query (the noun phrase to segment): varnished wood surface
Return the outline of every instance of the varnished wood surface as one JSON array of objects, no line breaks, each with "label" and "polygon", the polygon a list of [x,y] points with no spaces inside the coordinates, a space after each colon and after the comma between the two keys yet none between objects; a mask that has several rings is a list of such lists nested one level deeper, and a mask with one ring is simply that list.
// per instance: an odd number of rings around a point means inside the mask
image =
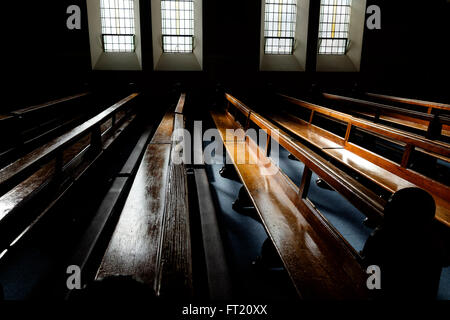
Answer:
[{"label": "varnished wood surface", "polygon": [[184,107],[185,105],[186,95],[184,92],[180,97],[177,105],[174,113],[183,114]]},{"label": "varnished wood surface", "polygon": [[408,116],[414,119],[414,118],[422,120],[431,121],[433,118],[433,116],[428,114],[417,111],[404,109],[374,102],[348,97],[332,94],[327,93],[323,93],[323,95],[326,99],[352,103],[358,105],[364,106],[381,110],[384,112],[394,112],[400,115]]},{"label": "varnished wood surface", "polygon": [[36,192],[42,188],[47,185],[51,177],[54,173],[54,163],[51,163],[44,166],[40,169],[34,174],[19,184],[7,193],[0,197],[0,221],[2,221],[21,203],[25,200],[29,198]]},{"label": "varnished wood surface", "polygon": [[4,168],[0,170],[0,186],[22,172],[33,166],[37,166],[54,156],[59,152],[91,130],[96,126],[98,126],[114,113],[122,108],[130,101],[135,98],[138,94],[136,93],[125,98],[86,122],[63,135],[54,139],[51,141],[33,151]]},{"label": "varnished wood surface", "polygon": [[174,128],[174,114],[171,112],[167,112],[164,116],[160,124],[151,141],[153,143],[162,143],[169,144],[171,143],[171,139]]},{"label": "varnished wood surface", "polygon": [[429,152],[449,158],[450,158],[450,145],[443,142],[430,140],[418,135],[383,125],[374,123],[373,122],[354,117],[350,115],[327,108],[314,104],[298,99],[283,95],[281,95],[285,100],[318,113],[328,116],[337,120],[340,120],[349,123],[353,126],[363,129],[375,134],[379,134],[385,137],[392,139],[397,140],[406,144],[412,144]]},{"label": "varnished wood surface", "polygon": [[[312,170],[354,205],[368,216],[375,220],[379,219],[382,214],[385,203],[373,192],[332,164],[328,161],[324,159],[278,127],[274,125],[265,118],[250,109],[237,99],[226,93],[226,98],[254,123],[259,127],[264,130],[274,139],[278,139],[278,143],[282,146],[294,156]],[[219,129],[219,132],[225,132],[225,128]],[[221,120],[219,119],[215,126],[218,126]],[[231,125],[236,126],[234,120]]]},{"label": "varnished wood surface", "polygon": [[409,182],[361,157],[345,149],[330,149],[325,151],[328,155],[367,178],[378,185],[391,192],[394,193],[402,189],[415,186],[414,184]]},{"label": "varnished wood surface", "polygon": [[434,195],[433,195],[436,205],[436,213],[435,215],[437,220],[444,224],[448,227],[450,227],[450,203],[447,201],[441,198]]},{"label": "varnished wood surface", "polygon": [[[296,202],[299,189],[278,170],[274,175],[261,175],[261,165],[255,164],[239,164],[238,156],[244,154],[246,158],[251,159],[251,163],[257,163],[257,158],[254,146],[250,146],[248,141],[226,142],[227,151],[235,162],[235,166],[263,222],[266,229],[279,253],[288,272],[300,296],[305,299],[341,299],[352,298],[361,299],[366,297],[364,273],[357,261],[337,243],[328,238],[324,238],[316,231],[323,228],[322,224],[312,225],[311,222],[316,220],[303,216],[307,213],[300,211]],[[229,128],[234,127],[233,121],[224,113],[212,111],[212,115],[217,127],[223,125]],[[219,131],[224,132],[222,127]]]},{"label": "varnished wood surface", "polygon": [[[394,192],[406,187],[417,186],[426,190],[432,194],[437,204],[436,219],[445,225],[450,227],[448,208],[450,200],[450,187],[433,180],[393,162],[351,143],[345,143],[345,150],[339,149],[325,149],[324,152],[348,167],[353,170],[364,176],[386,190]],[[291,125],[292,117],[288,117],[280,114],[274,120],[293,134],[300,137],[304,136],[304,130],[297,132],[295,127]],[[297,122],[307,125],[307,121],[297,118]],[[439,157],[447,160],[448,153],[444,153],[445,157]]]},{"label": "varnished wood surface", "polygon": [[168,187],[165,202],[165,210],[162,225],[162,237],[159,249],[157,265],[158,267],[155,286],[155,291],[158,296],[168,296],[182,299],[185,297],[189,297],[193,295],[192,262],[192,254],[189,215],[189,207],[187,189],[187,179],[184,165],[171,163],[168,174]]},{"label": "varnished wood surface", "polygon": [[164,213],[164,206],[166,199],[167,177],[171,146],[167,144],[149,144],[129,195],[102,262],[96,278],[100,279],[116,275],[131,275],[137,280],[141,281],[153,287],[155,283],[158,250],[161,239],[161,226]]},{"label": "varnished wood surface", "polygon": [[448,104],[433,102],[415,99],[412,99],[392,96],[379,94],[369,93],[365,93],[369,96],[377,98],[388,101],[404,103],[405,104],[421,106],[426,108],[439,109],[446,110],[450,111],[450,105]]},{"label": "varnished wood surface", "polygon": [[[171,161],[171,154],[175,152],[176,145],[172,140],[172,135],[175,128],[179,129],[184,128],[184,119],[182,113],[167,112],[163,118],[151,141],[148,146],[134,182],[114,232],[104,256],[96,278],[101,279],[114,275],[131,276],[153,288],[158,296],[168,296],[182,299],[192,296],[192,260],[190,236],[189,213],[186,172],[183,164],[176,164]],[[184,106],[178,105],[181,112]]]},{"label": "varnished wood surface", "polygon": [[40,110],[66,102],[70,101],[89,95],[89,92],[85,92],[83,93],[82,93],[66,97],[58,99],[52,101],[37,105],[28,107],[13,111],[12,114],[20,116],[23,116],[24,114]]},{"label": "varnished wood surface", "polygon": [[318,148],[323,149],[328,149],[332,148],[335,149],[339,148],[343,148],[345,143],[343,139],[329,132],[318,127],[312,125],[304,121],[298,121],[302,120],[294,116],[287,114],[281,114],[271,113],[267,115],[270,119],[283,125],[288,131],[292,131],[303,138],[307,141],[312,144]]}]

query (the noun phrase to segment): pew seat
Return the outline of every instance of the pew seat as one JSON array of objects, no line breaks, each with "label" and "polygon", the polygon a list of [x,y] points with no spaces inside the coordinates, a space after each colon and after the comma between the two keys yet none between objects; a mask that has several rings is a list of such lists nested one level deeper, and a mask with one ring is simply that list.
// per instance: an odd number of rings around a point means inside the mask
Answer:
[{"label": "pew seat", "polygon": [[160,226],[164,212],[165,196],[165,191],[167,187],[167,182],[165,178],[169,169],[170,145],[164,144],[149,144],[125,205],[98,272],[97,279],[102,279],[116,275],[130,275],[147,284],[153,288],[156,275],[156,270],[158,250],[161,234]]},{"label": "pew seat", "polygon": [[298,118],[287,114],[280,115],[275,113],[270,113],[269,118],[276,122],[282,123],[283,127],[289,130],[294,132],[301,137],[316,147],[320,149],[333,149],[344,148],[343,143],[341,139],[339,139],[333,134],[318,127],[311,126],[307,123],[298,121]]},{"label": "pew seat", "polygon": [[[392,193],[405,188],[417,186],[414,183],[410,182],[369,160],[353,152],[351,143],[346,143],[346,150],[342,147],[336,148],[322,148],[324,153],[354,171],[373,182],[382,188]],[[316,132],[325,131],[303,121],[303,120],[288,114],[271,114],[269,118],[287,130],[292,134],[314,144],[314,141],[311,141],[305,131],[309,129]],[[435,194],[433,194],[437,207],[436,212],[436,219],[450,228],[450,204],[439,196]],[[322,137],[322,139],[327,139],[330,133]]]},{"label": "pew seat", "polygon": [[169,296],[183,299],[192,295],[192,268],[191,245],[189,223],[189,210],[187,190],[187,179],[184,165],[174,163],[172,157],[176,152],[176,144],[172,137],[174,130],[184,128],[183,111],[185,97],[184,93],[180,98],[176,109],[178,113],[170,111],[166,113],[147,147],[128,196],[102,260],[95,279],[99,281],[116,276],[129,276],[153,289],[157,296]]},{"label": "pew seat", "polygon": [[[293,283],[301,299],[363,299],[367,297],[365,286],[365,275],[359,263],[338,239],[328,233],[328,227],[313,217],[299,205],[298,197],[300,192],[299,188],[285,175],[277,167],[274,174],[264,175],[263,170],[274,167],[265,156],[261,156],[255,143],[250,139],[243,137],[229,140],[225,134],[226,129],[235,129],[237,125],[230,115],[222,111],[212,111],[211,114],[236,170],[254,205],[268,234],[276,248]],[[244,156],[248,161],[242,164]]]},{"label": "pew seat", "polygon": [[135,119],[135,114],[129,114],[120,121],[116,123],[102,133],[100,129],[101,124],[115,115],[117,111],[125,108],[132,109],[129,103],[139,94],[132,94],[91,119],[40,147],[0,170],[0,249],[10,248],[20,238],[28,232],[31,228],[59,198],[68,191],[75,182],[83,176],[104,153],[131,125]]}]

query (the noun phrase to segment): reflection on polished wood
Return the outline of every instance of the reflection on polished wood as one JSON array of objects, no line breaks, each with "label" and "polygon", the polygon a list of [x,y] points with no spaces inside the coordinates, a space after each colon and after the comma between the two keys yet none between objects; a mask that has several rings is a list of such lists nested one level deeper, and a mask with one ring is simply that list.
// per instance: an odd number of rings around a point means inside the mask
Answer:
[{"label": "reflection on polished wood", "polygon": [[[368,296],[365,287],[365,275],[357,260],[347,246],[342,245],[342,240],[329,233],[327,227],[312,214],[298,198],[299,190],[290,180],[263,155],[264,151],[260,150],[249,138],[244,141],[225,141],[227,151],[232,159],[242,182],[246,188],[258,213],[284,264],[295,286],[300,297],[306,299],[344,299],[348,298],[362,299]],[[223,140],[227,140],[224,134],[227,128],[235,128],[236,124],[229,115],[222,112],[213,111],[212,116]],[[247,163],[242,163],[242,157],[247,159]]]},{"label": "reflection on polished wood", "polygon": [[0,170],[0,186],[7,183],[23,172],[44,163],[53,157],[81,137],[86,134],[89,130],[93,130],[100,125],[115,113],[126,106],[128,102],[135,98],[139,94],[135,93],[120,101],[93,118],[87,121],[83,124],[75,128],[62,136],[58,137],[33,151],[4,168]]},{"label": "reflection on polished wood", "polygon": [[[344,146],[346,151],[336,149],[325,149],[324,152],[343,164],[374,182],[381,187],[391,192],[410,186],[417,186],[426,190],[432,194],[437,204],[436,219],[450,228],[450,222],[448,210],[450,199],[450,187],[407,168],[412,149],[416,148],[444,161],[449,161],[450,149],[447,144],[423,138],[381,125],[368,122],[333,110],[318,106],[296,99],[284,96],[286,100],[309,109],[346,122],[351,125],[350,130],[355,127],[363,129],[389,140],[406,145],[403,162],[398,164],[348,141],[349,133],[347,133]],[[301,126],[313,125],[299,118],[281,113],[271,119],[295,135],[305,139],[305,131]],[[300,123],[296,126],[292,125],[292,121]],[[324,135],[323,139],[329,136]]]},{"label": "reflection on polished wood", "polygon": [[450,128],[450,117],[442,115],[435,115],[428,113],[395,107],[387,105],[369,101],[331,94],[325,93],[322,95],[327,99],[338,101],[368,108],[374,110],[378,116],[387,116],[391,118],[396,118],[413,127],[420,130],[425,124],[428,135],[433,135],[431,133],[436,125],[439,124],[439,131],[442,135],[442,130],[448,131]]},{"label": "reflection on polished wood", "polygon": [[428,114],[429,112],[430,114],[432,109],[438,109],[450,111],[450,105],[448,104],[433,102],[415,99],[412,99],[392,96],[379,94],[369,93],[367,93],[367,95],[373,97],[388,101],[404,103],[405,104],[421,106],[427,108],[428,108]]},{"label": "reflection on polished wood", "polygon": [[[184,164],[177,164],[173,162],[171,156],[178,151],[176,141],[172,136],[175,129],[184,129],[184,117],[182,113],[167,112],[164,116],[145,152],[145,154],[128,197],[95,278],[99,280],[118,275],[131,277],[136,280],[144,283],[154,289],[157,296],[164,296],[174,298],[184,298],[192,296],[192,260],[190,236],[188,193],[187,192],[187,180]],[[184,93],[180,98],[176,109],[183,113],[185,97]]]},{"label": "reflection on polished wood", "polygon": [[105,254],[97,276],[100,279],[113,275],[132,275],[153,287],[156,273],[156,261],[161,233],[160,227],[163,215],[167,184],[167,176],[170,152],[170,144],[150,144],[147,149],[118,223]]},{"label": "reflection on polished wood", "polygon": [[280,115],[275,113],[271,113],[267,115],[270,119],[281,124],[289,131],[295,132],[304,139],[316,147],[322,149],[327,149],[334,148],[332,149],[344,148],[345,140],[329,132],[304,121],[299,121],[299,118],[286,114]]}]

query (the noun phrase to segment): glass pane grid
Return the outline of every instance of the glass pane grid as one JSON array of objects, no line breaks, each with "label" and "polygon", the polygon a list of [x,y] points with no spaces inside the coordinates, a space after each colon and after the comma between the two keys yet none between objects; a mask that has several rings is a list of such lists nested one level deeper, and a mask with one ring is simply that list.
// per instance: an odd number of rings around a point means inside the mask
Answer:
[{"label": "glass pane grid", "polygon": [[293,54],[294,38],[276,38],[278,37],[272,38],[266,37],[265,40],[265,53],[267,54],[282,55],[289,55]]},{"label": "glass pane grid", "polygon": [[108,35],[104,34],[103,37],[103,43],[104,51],[107,52],[134,52],[135,48],[134,35]]},{"label": "glass pane grid", "polygon": [[162,0],[161,4],[163,51],[166,53],[191,53],[193,50],[194,24],[194,0]]},{"label": "glass pane grid", "polygon": [[134,52],[135,48],[134,38],[135,32],[134,9],[134,0],[100,0],[101,21],[103,38],[104,52]]},{"label": "glass pane grid", "polygon": [[264,27],[265,45],[265,54],[292,54],[293,52],[296,25],[297,7],[297,0],[265,0],[265,23]]},{"label": "glass pane grid", "polygon": [[167,36],[163,36],[163,44],[164,52],[167,53],[191,53],[193,49],[193,37],[189,36],[177,36],[165,35]]},{"label": "glass pane grid", "polygon": [[321,0],[320,22],[319,29],[319,54],[332,54],[341,55],[346,53],[348,41],[351,10],[351,0]]}]

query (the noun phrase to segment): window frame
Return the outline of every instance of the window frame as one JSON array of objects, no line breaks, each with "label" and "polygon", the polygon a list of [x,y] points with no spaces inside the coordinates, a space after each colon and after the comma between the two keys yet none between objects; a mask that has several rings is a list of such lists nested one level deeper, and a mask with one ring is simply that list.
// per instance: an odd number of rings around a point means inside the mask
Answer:
[{"label": "window frame", "polygon": [[151,17],[152,27],[153,49],[153,68],[157,71],[199,71],[203,70],[203,17],[202,12],[203,0],[193,0],[194,8],[194,33],[192,37],[193,47],[193,52],[165,52],[163,42],[162,10],[161,5],[162,0],[151,0]]},{"label": "window frame", "polygon": [[[295,45],[295,37],[297,22],[297,0],[291,1],[294,3],[280,3],[280,0],[278,0],[278,3],[275,3],[276,0],[265,0],[264,5],[264,55],[291,55],[294,53]],[[289,46],[285,45],[271,46],[278,48],[277,52],[274,51],[270,52],[267,47],[268,39],[279,40],[291,40],[292,44]],[[275,17],[276,12],[267,11],[267,5],[271,5],[286,6],[278,12],[278,17]],[[267,27],[273,24],[279,24],[275,30]],[[287,19],[288,15],[293,15],[294,17],[292,22]],[[271,15],[273,12],[274,20],[267,20],[267,17]],[[294,6],[294,8],[291,12],[287,8],[287,6]],[[280,52],[280,48],[283,49],[289,48],[289,50],[285,50],[284,52]],[[277,32],[279,35],[274,37],[273,32]],[[287,18],[284,21],[283,17]]]},{"label": "window frame", "polygon": [[304,72],[306,68],[307,44],[308,40],[309,14],[310,0],[296,0],[296,23],[294,35],[294,40],[292,54],[266,54],[265,49],[265,13],[266,0],[261,0],[261,18],[260,51],[260,71],[295,71]]},{"label": "window frame", "polygon": [[351,13],[348,31],[348,39],[345,54],[319,54],[319,32],[317,35],[317,40],[316,59],[317,57],[316,68],[316,72],[360,72],[362,49],[365,28],[366,6],[367,0],[351,0]]},{"label": "window frame", "polygon": [[104,48],[103,31],[101,13],[101,0],[87,0],[86,3],[87,7],[89,35],[91,58],[91,65],[93,70],[109,70],[132,71],[138,71],[142,70],[142,53],[140,21],[140,0],[134,0],[134,52],[105,52]]},{"label": "window frame", "polygon": [[[328,0],[320,0],[320,16],[319,25],[318,48],[318,55],[345,55],[347,52],[349,44],[349,34],[352,15],[352,0],[330,0],[335,2],[334,4],[323,4],[323,2]],[[334,21],[330,24],[334,27],[337,25],[342,25],[346,26],[347,30],[341,31],[337,31],[333,30],[331,34],[336,33],[346,34],[346,37],[334,37],[333,35],[330,37],[321,37],[321,32],[325,33],[329,31],[320,30],[323,26],[331,23],[322,21],[322,19],[327,16],[332,16]],[[333,45],[325,47],[329,48],[335,48],[342,49],[338,52],[321,52],[322,44],[323,40],[330,40],[345,41],[345,46],[335,46]],[[335,12],[331,14],[323,12],[325,6],[336,8]],[[335,19],[340,16],[348,16],[348,20],[347,22],[336,22]],[[339,14],[337,8],[342,8],[344,7],[348,7],[349,11],[348,15],[346,13],[342,14],[340,11]],[[348,1],[348,5],[347,4],[337,3],[337,2]]]}]

